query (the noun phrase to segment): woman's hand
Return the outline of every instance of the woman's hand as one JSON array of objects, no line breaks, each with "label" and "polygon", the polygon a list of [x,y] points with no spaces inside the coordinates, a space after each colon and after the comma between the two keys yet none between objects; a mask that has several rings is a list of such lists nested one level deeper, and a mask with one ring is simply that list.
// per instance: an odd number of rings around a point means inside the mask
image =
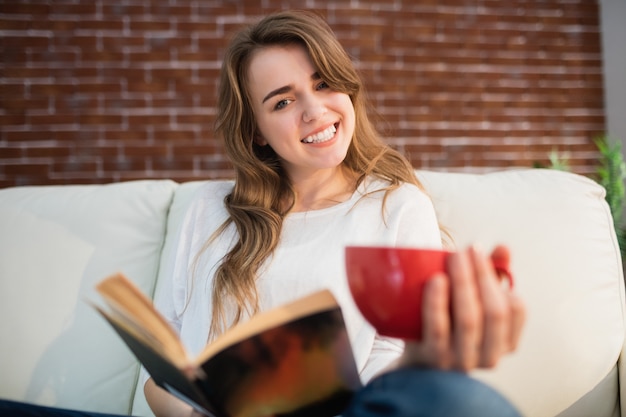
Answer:
[{"label": "woman's hand", "polygon": [[[423,294],[423,333],[421,342],[407,342],[399,365],[417,365],[437,368],[467,371],[477,368],[487,368],[495,366],[500,358],[517,347],[525,319],[525,308],[523,303],[511,289],[504,287],[495,273],[490,259],[474,246],[464,251],[460,251],[450,256],[448,265],[449,277],[438,275],[428,282]],[[491,255],[495,257],[508,256],[508,248],[499,245]]]},{"label": "woman's hand", "polygon": [[205,415],[195,410],[190,406],[158,386],[151,377],[144,385],[144,393],[147,401],[153,413],[158,417],[204,417]]}]

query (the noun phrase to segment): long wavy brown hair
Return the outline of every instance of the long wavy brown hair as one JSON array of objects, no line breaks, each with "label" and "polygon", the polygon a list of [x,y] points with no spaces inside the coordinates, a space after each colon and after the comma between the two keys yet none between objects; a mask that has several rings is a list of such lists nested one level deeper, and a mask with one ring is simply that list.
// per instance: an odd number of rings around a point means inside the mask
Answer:
[{"label": "long wavy brown hair", "polygon": [[[258,130],[251,103],[248,85],[248,70],[253,54],[261,48],[278,45],[301,45],[306,49],[318,73],[331,89],[347,94],[351,98],[355,111],[355,131],[343,165],[357,177],[357,186],[369,175],[389,181],[388,193],[405,181],[421,187],[412,167],[405,157],[384,143],[369,118],[365,94],[362,82],[350,58],[324,20],[312,12],[302,11],[286,11],[271,15],[242,30],[234,37],[225,53],[220,79],[216,131],[224,140],[226,152],[234,166],[235,182],[233,190],[224,200],[230,217],[211,238],[205,247],[229,226],[235,224],[239,239],[225,256],[216,271],[213,284],[211,338],[240,321],[243,316],[257,313],[259,306],[256,281],[258,271],[278,245],[284,219],[294,202],[295,194],[278,156],[269,146],[258,146],[253,139]],[[226,305],[234,307],[234,316],[227,318]]]}]

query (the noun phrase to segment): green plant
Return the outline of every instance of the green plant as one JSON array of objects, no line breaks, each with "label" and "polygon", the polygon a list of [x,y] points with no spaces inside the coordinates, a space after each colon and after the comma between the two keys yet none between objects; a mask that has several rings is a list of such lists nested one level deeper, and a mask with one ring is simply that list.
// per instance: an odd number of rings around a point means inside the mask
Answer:
[{"label": "green plant", "polygon": [[536,168],[545,168],[563,171],[569,171],[571,170],[569,162],[569,153],[561,153],[556,149],[552,149],[548,156],[549,162],[548,166],[538,162],[536,162],[532,165]]},{"label": "green plant", "polygon": [[553,149],[550,153],[549,156],[550,168],[563,171],[569,171],[571,170],[568,158],[570,156],[565,152],[562,156],[557,150]]},{"label": "green plant", "polygon": [[623,259],[626,251],[626,234],[624,230],[622,219],[625,197],[624,179],[626,178],[626,164],[624,160],[620,141],[616,140],[612,140],[605,136],[598,138],[594,141],[601,155],[600,160],[600,165],[597,171],[598,178],[597,180],[606,190],[606,200],[610,208],[613,219],[618,240]]}]

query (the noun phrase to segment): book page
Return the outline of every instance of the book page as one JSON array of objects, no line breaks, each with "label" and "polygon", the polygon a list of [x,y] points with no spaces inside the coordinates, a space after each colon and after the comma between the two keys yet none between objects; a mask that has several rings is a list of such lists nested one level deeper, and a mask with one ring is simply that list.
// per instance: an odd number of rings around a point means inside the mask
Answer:
[{"label": "book page", "polygon": [[151,301],[129,280],[123,274],[119,273],[107,278],[98,284],[96,288],[105,301],[112,312],[108,314],[108,318],[123,326],[134,335],[140,335],[145,343],[150,343],[155,350],[164,353],[174,363],[185,366],[189,363],[187,352],[180,342],[176,333],[153,306]]}]

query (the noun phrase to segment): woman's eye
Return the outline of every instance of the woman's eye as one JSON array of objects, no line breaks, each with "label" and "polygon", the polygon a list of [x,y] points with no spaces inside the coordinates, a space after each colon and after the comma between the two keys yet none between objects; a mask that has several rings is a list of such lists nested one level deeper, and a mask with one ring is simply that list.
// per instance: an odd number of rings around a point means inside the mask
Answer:
[{"label": "woman's eye", "polygon": [[328,84],[324,81],[320,82],[317,86],[317,90],[326,89],[324,88],[329,88]]},{"label": "woman's eye", "polygon": [[283,108],[288,104],[289,104],[290,100],[286,99],[283,99],[276,103],[275,107],[274,108],[275,110],[279,110]]}]

